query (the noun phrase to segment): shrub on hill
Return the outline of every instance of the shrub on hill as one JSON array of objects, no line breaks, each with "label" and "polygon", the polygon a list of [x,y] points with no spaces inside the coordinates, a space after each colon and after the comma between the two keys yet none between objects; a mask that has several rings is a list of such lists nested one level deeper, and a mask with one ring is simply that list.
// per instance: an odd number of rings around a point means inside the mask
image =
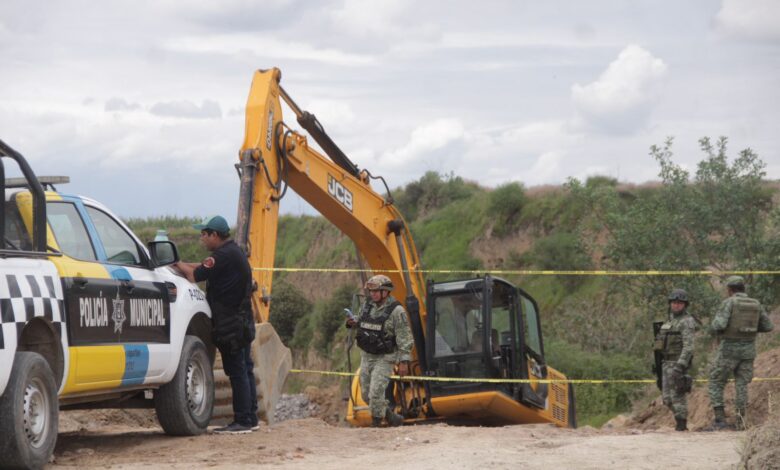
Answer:
[{"label": "shrub on hill", "polygon": [[461,177],[449,174],[442,177],[438,172],[428,171],[417,181],[411,182],[401,189],[397,189],[393,192],[395,206],[407,221],[411,222],[421,217],[425,217],[436,210],[444,207],[453,202],[469,198],[476,192],[481,191],[475,183],[468,182]]},{"label": "shrub on hill", "polygon": [[489,218],[493,221],[493,233],[500,238],[509,235],[519,227],[521,213],[527,201],[524,188],[522,184],[516,182],[512,182],[497,187],[496,189],[490,192],[488,205],[487,209]]},{"label": "shrub on hill", "polygon": [[295,328],[298,322],[303,316],[312,311],[313,305],[303,294],[300,290],[291,284],[283,281],[275,283],[272,293],[272,299],[270,311],[270,322],[282,340],[286,344],[290,344],[293,338],[295,332]]}]

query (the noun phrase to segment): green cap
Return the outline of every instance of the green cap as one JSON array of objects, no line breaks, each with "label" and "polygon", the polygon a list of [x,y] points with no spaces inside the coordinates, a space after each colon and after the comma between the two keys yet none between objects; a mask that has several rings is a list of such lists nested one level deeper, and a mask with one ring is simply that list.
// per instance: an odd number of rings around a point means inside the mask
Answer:
[{"label": "green cap", "polygon": [[226,220],[221,216],[218,215],[204,219],[202,223],[198,224],[194,224],[193,227],[198,230],[212,230],[216,232],[225,234],[229,232],[229,226]]},{"label": "green cap", "polygon": [[726,286],[730,287],[735,286],[743,286],[745,285],[745,281],[743,277],[739,276],[731,276],[726,279]]}]

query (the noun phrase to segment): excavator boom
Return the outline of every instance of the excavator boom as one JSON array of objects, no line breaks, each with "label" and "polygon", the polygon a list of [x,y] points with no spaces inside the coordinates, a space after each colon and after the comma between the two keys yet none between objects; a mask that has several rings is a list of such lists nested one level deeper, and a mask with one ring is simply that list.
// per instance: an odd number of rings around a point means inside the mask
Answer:
[{"label": "excavator boom", "polygon": [[[402,217],[391,203],[371,188],[369,173],[360,171],[331,140],[314,116],[300,109],[279,84],[280,70],[273,69],[255,72],[247,104],[245,137],[240,153],[241,186],[236,241],[245,249],[254,268],[258,291],[255,299],[259,321],[267,321],[272,284],[279,205],[285,183],[352,240],[373,271],[385,273],[393,280],[398,297],[404,299],[410,296],[425,298],[424,281],[419,273],[417,252]],[[309,146],[307,137],[289,129],[282,119],[280,97],[293,109],[298,120],[327,152],[330,160]]]}]

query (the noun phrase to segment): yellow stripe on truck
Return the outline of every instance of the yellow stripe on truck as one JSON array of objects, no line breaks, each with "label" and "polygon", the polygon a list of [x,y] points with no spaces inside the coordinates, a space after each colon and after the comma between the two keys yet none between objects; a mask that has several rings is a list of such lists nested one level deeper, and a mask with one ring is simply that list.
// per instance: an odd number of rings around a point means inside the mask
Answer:
[{"label": "yellow stripe on truck", "polygon": [[125,370],[125,348],[121,345],[112,345],[110,346],[82,346],[69,348],[70,358],[70,366],[66,383],[62,392],[62,396],[94,390],[104,390],[120,387]]}]

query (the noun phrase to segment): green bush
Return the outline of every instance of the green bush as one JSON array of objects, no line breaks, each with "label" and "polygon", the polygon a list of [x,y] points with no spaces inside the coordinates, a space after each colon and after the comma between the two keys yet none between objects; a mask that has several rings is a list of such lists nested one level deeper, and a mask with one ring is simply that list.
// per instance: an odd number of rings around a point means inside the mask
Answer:
[{"label": "green bush", "polygon": [[498,187],[489,194],[488,213],[494,222],[493,233],[500,237],[508,235],[518,228],[522,210],[527,201],[524,188],[522,184],[515,182],[511,182]]},{"label": "green bush", "polygon": [[344,326],[345,320],[344,308],[350,308],[352,304],[353,293],[356,287],[349,285],[342,285],[336,289],[330,298],[318,304],[316,308],[316,325],[315,344],[318,350],[323,353],[328,353],[332,344],[335,333]]},{"label": "green bush", "polygon": [[467,182],[462,178],[450,174],[443,177],[438,172],[428,171],[417,181],[407,184],[403,189],[396,189],[393,193],[395,200],[395,206],[408,222],[412,222],[420,217],[424,217],[436,210],[442,208],[455,201],[467,199],[480,190],[476,183]]},{"label": "green bush", "polygon": [[272,294],[272,300],[270,310],[270,322],[284,343],[289,344],[293,337],[297,323],[306,313],[312,311],[312,303],[305,297],[301,291],[291,284],[284,282],[279,282],[275,284]]},{"label": "green bush", "polygon": [[608,176],[598,175],[594,175],[586,178],[585,186],[590,188],[603,187],[617,187],[618,183],[617,179]]},{"label": "green bush", "polygon": [[314,338],[315,322],[316,315],[314,311],[309,311],[302,316],[297,322],[295,327],[292,341],[290,343],[291,348],[298,351],[306,351],[311,345]]},{"label": "green bush", "polygon": [[560,231],[549,236],[537,240],[528,256],[532,264],[540,269],[547,270],[586,270],[591,268],[591,260],[583,248],[577,235]]}]

